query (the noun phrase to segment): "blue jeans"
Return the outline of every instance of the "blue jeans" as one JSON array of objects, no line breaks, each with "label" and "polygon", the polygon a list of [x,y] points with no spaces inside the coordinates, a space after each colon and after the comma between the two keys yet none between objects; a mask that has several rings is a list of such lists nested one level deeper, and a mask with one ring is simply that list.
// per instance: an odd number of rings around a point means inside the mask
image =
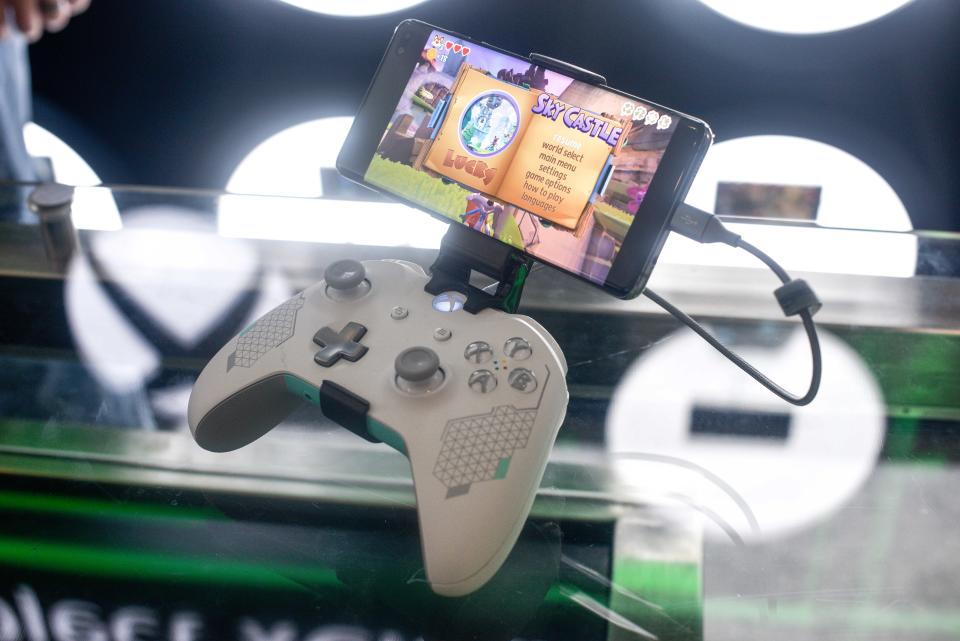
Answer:
[{"label": "blue jeans", "polygon": [[[0,40],[0,180],[36,181],[36,173],[33,162],[27,152],[23,135],[23,127],[31,119],[31,91],[30,70],[26,42],[22,34],[12,30],[10,34]],[[13,19],[8,16],[8,24]]]}]

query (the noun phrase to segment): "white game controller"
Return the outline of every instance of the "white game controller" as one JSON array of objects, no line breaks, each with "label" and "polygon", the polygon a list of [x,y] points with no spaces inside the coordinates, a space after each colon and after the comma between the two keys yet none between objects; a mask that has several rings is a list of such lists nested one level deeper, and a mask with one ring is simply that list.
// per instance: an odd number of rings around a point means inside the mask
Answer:
[{"label": "white game controller", "polygon": [[274,427],[304,400],[319,405],[326,416],[368,440],[386,443],[408,456],[414,481],[426,575],[435,593],[457,597],[477,590],[497,572],[514,545],[529,512],[567,406],[566,362],[556,341],[534,319],[487,308],[474,315],[461,310],[465,297],[455,291],[433,296],[423,290],[429,278],[419,266],[409,262],[340,260],[326,268],[324,280],[277,307],[241,332],[214,356],[195,383],[189,404],[189,425],[199,446],[221,453],[247,445]]}]

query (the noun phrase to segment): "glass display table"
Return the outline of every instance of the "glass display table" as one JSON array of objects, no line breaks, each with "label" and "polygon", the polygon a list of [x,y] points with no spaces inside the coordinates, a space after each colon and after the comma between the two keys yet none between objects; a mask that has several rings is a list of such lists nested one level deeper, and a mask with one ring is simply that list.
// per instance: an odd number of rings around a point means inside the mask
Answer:
[{"label": "glass display table", "polygon": [[[340,258],[409,260],[428,268],[436,256],[441,224],[389,203],[285,198],[132,187],[77,188],[70,213],[42,218],[25,206],[31,185],[0,185],[0,478],[0,639],[331,639],[849,639],[955,639],[960,628],[960,500],[960,237],[742,224],[775,245],[763,247],[774,256],[803,244],[806,263],[786,266],[812,284],[825,304],[818,317],[824,352],[823,390],[812,405],[798,409],[780,402],[645,299],[618,301],[547,267],[532,272],[519,311],[540,321],[562,346],[569,366],[570,406],[526,528],[502,571],[483,590],[461,600],[433,596],[423,576],[413,488],[406,459],[385,445],[367,443],[328,421],[309,403],[251,447],[217,455],[196,447],[185,424],[190,386],[213,353],[248,323],[321,277],[325,265]],[[649,285],[699,319],[775,379],[798,391],[809,377],[809,357],[798,325],[782,318],[772,295],[775,278],[759,266],[679,259],[684,248],[669,245]],[[848,253],[850,269],[818,251]]]}]

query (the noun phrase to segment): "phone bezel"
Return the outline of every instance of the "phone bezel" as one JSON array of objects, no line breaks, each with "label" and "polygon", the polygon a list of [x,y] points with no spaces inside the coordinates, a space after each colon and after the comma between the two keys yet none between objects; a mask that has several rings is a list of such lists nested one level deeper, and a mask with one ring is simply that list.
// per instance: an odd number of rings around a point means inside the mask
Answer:
[{"label": "phone bezel", "polygon": [[[684,197],[713,138],[710,127],[701,120],[605,85],[595,85],[618,95],[667,111],[680,118],[679,122],[641,205],[604,282],[598,283],[579,273],[553,264],[532,254],[526,253],[536,261],[577,278],[619,298],[632,298],[640,294],[653,269],[669,231],[669,219]],[[364,175],[378,147],[412,71],[422,51],[422,45],[434,30],[526,61],[530,58],[440,27],[410,19],[402,22],[397,26],[362,102],[336,163],[337,170],[345,177],[448,223],[455,223],[448,218],[364,180]]]}]

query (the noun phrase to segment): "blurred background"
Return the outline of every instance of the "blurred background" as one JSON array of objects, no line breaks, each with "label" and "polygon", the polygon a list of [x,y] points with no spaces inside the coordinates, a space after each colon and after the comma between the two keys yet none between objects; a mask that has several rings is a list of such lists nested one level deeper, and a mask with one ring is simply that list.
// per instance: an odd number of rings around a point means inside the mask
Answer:
[{"label": "blurred background", "polygon": [[[617,639],[719,639],[956,641],[959,628],[960,504],[960,237],[960,130],[960,0],[483,0],[93,0],[88,10],[30,47],[33,116],[25,129],[26,150],[61,183],[146,185],[75,190],[68,219],[42,218],[22,205],[29,191],[0,183],[0,298],[12,312],[0,324],[0,641],[35,623],[36,612],[86,625],[87,638],[210,638],[393,641],[442,638]],[[693,335],[644,300],[621,301],[548,269],[532,273],[522,306],[563,345],[571,402],[529,523],[508,571],[469,607],[456,600],[439,609],[416,576],[422,567],[409,466],[399,452],[363,442],[306,404],[267,438],[230,455],[202,452],[187,432],[187,398],[201,368],[229,338],[297,291],[321,280],[324,266],[340,258],[396,258],[430,266],[445,228],[443,223],[346,182],[333,169],[337,152],[397,22],[417,18],[521,54],[540,52],[604,74],[611,86],[709,121],[717,136],[687,200],[725,215],[767,218],[730,224],[815,287],[825,305],[819,315],[825,367],[819,399],[805,408],[786,407]],[[770,297],[774,277],[748,256],[670,236],[650,286],[704,322],[726,343],[792,391],[805,387],[809,357],[803,338]],[[462,621],[459,636],[434,627]]]},{"label": "blurred background", "polygon": [[417,18],[520,53],[541,52],[605,74],[610,85],[705,119],[718,135],[714,154],[724,161],[719,170],[709,157],[704,173],[736,172],[722,179],[751,182],[751,172],[776,163],[785,179],[810,175],[811,167],[829,168],[829,181],[864,206],[849,219],[829,221],[831,225],[898,230],[960,230],[960,221],[951,206],[960,198],[960,129],[955,116],[960,105],[960,4],[954,0],[872,0],[865,2],[722,0],[593,0],[588,3],[489,0],[480,5],[449,0],[136,0],[97,0],[62,33],[46,35],[29,50],[33,68],[34,120],[78,153],[104,182],[333,196],[342,188],[331,165],[350,120],[323,121],[275,138],[289,128],[324,119],[354,114],[395,25],[403,18]]}]

